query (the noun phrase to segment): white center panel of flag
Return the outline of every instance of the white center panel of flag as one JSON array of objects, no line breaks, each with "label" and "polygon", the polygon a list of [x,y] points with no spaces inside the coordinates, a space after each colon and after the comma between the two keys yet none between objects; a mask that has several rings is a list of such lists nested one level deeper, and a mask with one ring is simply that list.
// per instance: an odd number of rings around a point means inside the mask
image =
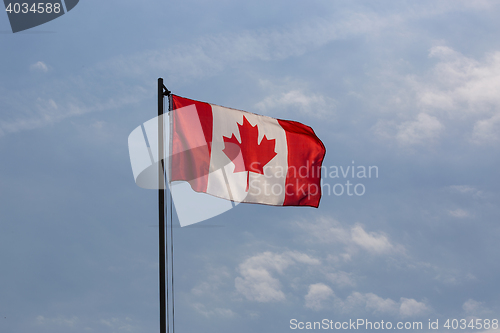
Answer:
[{"label": "white center panel of flag", "polygon": [[[211,153],[211,168],[219,170],[217,172],[211,171],[209,175],[207,193],[231,200],[226,185],[226,178],[233,201],[251,203],[257,203],[275,205],[282,205],[285,198],[285,189],[287,161],[287,149],[286,134],[276,119],[214,105],[211,105],[213,117],[213,143]],[[240,129],[244,122],[244,117],[252,127],[257,126],[258,132],[257,144],[263,143],[264,137],[268,140],[275,140],[274,152],[277,155],[264,165],[265,175],[250,171],[242,172],[235,172],[235,165],[240,157],[245,160],[245,156],[239,156],[235,159],[231,160],[224,151],[228,144],[227,139],[234,135],[239,143],[243,143]],[[225,165],[224,169],[219,167]],[[224,178],[223,170],[226,174]]]}]

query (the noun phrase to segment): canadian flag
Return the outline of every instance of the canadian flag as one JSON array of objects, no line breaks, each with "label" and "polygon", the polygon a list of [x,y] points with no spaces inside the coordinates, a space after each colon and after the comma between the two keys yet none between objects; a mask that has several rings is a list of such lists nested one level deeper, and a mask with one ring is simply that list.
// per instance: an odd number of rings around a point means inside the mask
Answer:
[{"label": "canadian flag", "polygon": [[282,120],[171,95],[170,163],[170,182],[187,181],[193,190],[236,202],[240,202],[284,206],[307,206],[318,207],[321,196],[321,165],[326,151],[324,146],[311,128],[298,122]]}]

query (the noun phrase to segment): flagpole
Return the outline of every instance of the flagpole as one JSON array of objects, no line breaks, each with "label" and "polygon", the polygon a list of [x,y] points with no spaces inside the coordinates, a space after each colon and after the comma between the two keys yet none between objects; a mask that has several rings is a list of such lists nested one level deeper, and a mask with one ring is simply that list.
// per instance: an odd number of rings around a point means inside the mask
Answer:
[{"label": "flagpole", "polygon": [[159,202],[158,206],[159,210],[159,276],[160,310],[160,333],[167,333],[168,328],[167,307],[168,305],[166,281],[166,257],[167,251],[165,235],[165,219],[166,215],[165,194],[166,179],[165,178],[164,133],[164,123],[163,119],[164,111],[163,100],[164,102],[164,96],[170,96],[170,91],[163,85],[163,78],[158,78],[158,159],[160,162],[158,165],[158,194]]},{"label": "flagpole", "polygon": [[165,185],[164,172],[164,162],[163,158],[164,152],[163,116],[164,112],[163,107],[164,90],[163,89],[163,79],[159,77],[158,82],[158,159],[160,162],[158,165],[158,174],[159,222],[159,282],[160,304],[160,333],[167,333],[166,306],[166,289],[165,262],[166,258],[165,253],[166,248],[165,239],[165,193],[164,189]]}]

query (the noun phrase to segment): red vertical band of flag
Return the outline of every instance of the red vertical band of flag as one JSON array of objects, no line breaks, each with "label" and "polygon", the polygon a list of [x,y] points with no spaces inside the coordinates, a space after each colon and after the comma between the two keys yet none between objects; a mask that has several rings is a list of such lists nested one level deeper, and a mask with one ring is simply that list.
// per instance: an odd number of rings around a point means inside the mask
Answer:
[{"label": "red vertical band of flag", "polygon": [[285,186],[285,197],[284,206],[307,206],[318,207],[321,196],[321,166],[326,150],[323,144],[310,127],[294,121],[278,120],[279,125],[285,130],[288,150],[288,168]]},{"label": "red vertical band of flag", "polygon": [[[211,105],[207,103],[196,101],[173,95],[172,96],[172,111],[195,104],[198,119],[194,118],[191,113],[176,112],[173,118],[172,139],[172,160],[171,179],[174,181],[181,180],[188,181],[193,189],[198,192],[206,192],[208,184],[208,176],[210,168],[210,159],[212,136],[212,130],[213,118]],[[199,132],[199,126],[193,126],[201,123],[202,133]],[[205,143],[200,146],[200,142]]]}]

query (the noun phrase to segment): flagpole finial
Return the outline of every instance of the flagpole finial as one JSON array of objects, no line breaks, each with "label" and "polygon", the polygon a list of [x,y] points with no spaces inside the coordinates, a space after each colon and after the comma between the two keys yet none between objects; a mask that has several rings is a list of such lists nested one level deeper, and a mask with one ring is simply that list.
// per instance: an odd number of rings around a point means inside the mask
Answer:
[{"label": "flagpole finial", "polygon": [[163,96],[170,96],[171,92],[163,83],[163,78],[158,78],[159,87],[162,87],[163,91]]}]

